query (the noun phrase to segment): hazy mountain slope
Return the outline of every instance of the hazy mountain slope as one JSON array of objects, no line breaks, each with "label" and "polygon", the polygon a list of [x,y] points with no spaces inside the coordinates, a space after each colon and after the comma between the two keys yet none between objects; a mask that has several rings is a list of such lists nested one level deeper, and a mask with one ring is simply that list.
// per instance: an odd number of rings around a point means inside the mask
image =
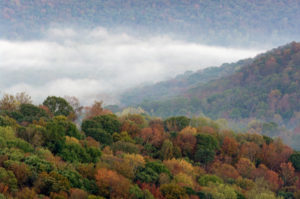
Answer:
[{"label": "hazy mountain slope", "polygon": [[172,79],[165,81],[159,82],[153,85],[142,86],[138,88],[134,88],[124,93],[121,98],[121,103],[128,106],[130,105],[137,104],[141,103],[146,100],[148,101],[159,100],[159,101],[169,99],[176,96],[180,95],[189,89],[193,87],[198,86],[213,80],[230,75],[237,71],[241,67],[248,64],[253,60],[247,58],[246,60],[242,60],[236,63],[227,64],[229,63],[224,64],[219,67],[211,67],[201,70],[194,72],[188,71],[181,75],[179,75]]},{"label": "hazy mountain slope", "polygon": [[63,24],[63,28],[69,25],[84,27],[104,26],[108,28],[118,28],[130,30],[134,33],[138,34],[173,33],[177,36],[212,44],[233,45],[251,44],[256,45],[277,44],[294,40],[299,39],[300,31],[300,1],[275,0],[265,1],[241,1],[237,0],[229,1],[225,0],[217,1],[187,0],[150,0],[146,1],[126,0],[92,0],[86,1],[64,0],[28,0],[24,1],[16,0],[4,0],[0,2],[0,35],[12,38],[21,37],[34,38],[47,29],[48,26],[54,23]]},{"label": "hazy mountain slope", "polygon": [[210,82],[204,85],[196,86],[179,95],[175,98],[162,101],[149,101],[142,104],[143,108],[153,114],[165,117],[169,114],[178,115],[182,114],[189,115],[203,113],[213,118],[223,117],[227,118],[236,119],[248,118],[253,117],[265,120],[270,120],[280,122],[289,122],[289,124],[294,126],[299,122],[298,113],[300,109],[300,43],[293,43],[278,48],[256,57],[252,63],[245,66],[232,75]]}]

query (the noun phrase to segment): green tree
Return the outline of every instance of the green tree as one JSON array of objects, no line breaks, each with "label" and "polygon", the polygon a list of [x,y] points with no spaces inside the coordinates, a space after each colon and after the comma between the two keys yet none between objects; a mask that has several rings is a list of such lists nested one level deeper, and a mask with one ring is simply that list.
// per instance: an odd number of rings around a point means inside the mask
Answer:
[{"label": "green tree", "polygon": [[145,197],[145,193],[136,185],[132,185],[130,188],[129,192],[130,194],[130,198],[135,199],[144,199]]},{"label": "green tree", "polygon": [[105,115],[97,116],[91,119],[84,120],[81,127],[87,136],[91,136],[92,137],[96,140],[105,145],[111,145],[113,141],[112,135],[117,132],[118,134],[120,131],[121,125],[116,116],[111,114],[109,115]]},{"label": "green tree", "polygon": [[197,148],[203,148],[207,149],[212,150],[214,151],[219,149],[219,143],[218,141],[214,136],[205,134],[199,134],[196,136],[197,140]]},{"label": "green tree", "polygon": [[97,123],[96,121],[91,119],[86,119],[88,120],[84,120],[81,125],[82,132],[83,130],[86,133],[88,133],[89,129],[102,129],[102,127],[101,123]]},{"label": "green tree", "polygon": [[1,182],[8,186],[10,191],[14,192],[15,191],[16,191],[18,187],[17,184],[17,180],[13,172],[5,169],[2,167],[0,167],[0,182]]},{"label": "green tree", "polygon": [[195,161],[200,162],[205,165],[209,164],[210,163],[214,160],[215,155],[215,151],[208,149],[200,147],[196,152],[194,157]]},{"label": "green tree", "polygon": [[86,131],[85,132],[86,136],[89,136],[93,138],[97,141],[104,145],[111,145],[113,143],[113,139],[111,134],[107,133],[104,129],[100,128],[90,128]]},{"label": "green tree", "polygon": [[116,132],[120,132],[121,125],[119,121],[115,115],[110,114],[108,115],[103,115],[94,117],[93,120],[104,130],[108,133],[112,135],[112,134]]},{"label": "green tree", "polygon": [[52,96],[50,96],[46,98],[46,99],[43,103],[44,106],[48,107],[52,114],[55,116],[61,115],[68,116],[72,113],[74,113],[74,111],[72,107],[64,98]]},{"label": "green tree", "polygon": [[289,161],[291,161],[293,165],[293,167],[297,170],[295,171],[300,171],[300,152],[295,152],[290,156]]},{"label": "green tree", "polygon": [[43,136],[45,141],[45,143],[44,145],[48,148],[55,154],[61,152],[65,145],[65,130],[63,126],[56,122],[52,120],[53,121],[49,121],[46,126],[46,130]]},{"label": "green tree", "polygon": [[171,176],[170,172],[166,166],[160,162],[158,161],[155,161],[151,162],[147,162],[145,166],[146,167],[140,167],[137,172],[136,176],[136,180],[139,181],[149,183],[154,183],[158,182],[159,178],[159,176],[161,173],[165,173],[170,176]]},{"label": "green tree", "polygon": [[83,177],[76,171],[70,168],[64,168],[63,170],[59,170],[58,173],[67,178],[70,183],[70,186],[74,188],[80,188],[80,189],[84,187]]},{"label": "green tree", "polygon": [[29,164],[30,169],[35,173],[45,172],[49,172],[53,170],[54,168],[53,164],[35,155],[31,155],[31,156],[26,157],[24,161],[28,166]]},{"label": "green tree", "polygon": [[160,161],[150,161],[152,162],[147,162],[145,166],[150,168],[154,170],[155,172],[159,174],[164,173],[171,175],[171,174],[168,168]]},{"label": "green tree", "polygon": [[78,139],[81,139],[82,137],[75,124],[67,120],[68,119],[64,116],[57,116],[50,120],[47,124],[45,133],[43,134],[44,140],[44,146],[48,147],[54,154],[61,152],[65,145],[66,140],[65,136],[69,136],[74,137]]},{"label": "green tree", "polygon": [[52,120],[54,123],[62,127],[63,129],[62,135],[74,137],[78,139],[82,139],[83,136],[82,135],[77,128],[75,124],[70,121],[64,116],[60,115],[62,116],[55,116]]},{"label": "green tree", "polygon": [[144,168],[140,167],[142,168],[139,168],[136,174],[135,179],[137,181],[149,183],[154,183],[158,182],[159,176],[159,174],[152,169],[148,167]]},{"label": "green tree", "polygon": [[41,118],[48,118],[48,115],[45,110],[35,106],[31,104],[21,104],[20,107],[20,112],[23,116],[23,117],[22,121],[31,122],[35,121],[34,120],[38,121]]},{"label": "green tree", "polygon": [[70,162],[88,162],[90,161],[90,157],[88,153],[86,152],[85,148],[84,148],[78,144],[74,143],[69,143],[64,146],[64,148],[57,154],[63,158],[63,160]]}]

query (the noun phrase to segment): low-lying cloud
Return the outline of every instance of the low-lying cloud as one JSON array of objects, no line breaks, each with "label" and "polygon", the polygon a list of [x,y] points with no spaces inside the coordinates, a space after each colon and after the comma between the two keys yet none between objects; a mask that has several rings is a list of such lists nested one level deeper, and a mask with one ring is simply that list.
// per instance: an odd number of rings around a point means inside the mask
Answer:
[{"label": "low-lying cloud", "polygon": [[259,53],[259,50],[236,49],[202,45],[200,44],[174,40],[167,36],[157,36],[150,38],[136,38],[124,33],[112,33],[103,28],[99,28],[91,30],[59,29],[55,28],[46,32],[44,38],[36,41],[22,41],[0,40],[0,88],[1,94],[6,93],[13,93],[25,91],[30,95],[36,103],[41,103],[43,99],[50,95],[65,96],[65,95],[76,96],[81,100],[83,104],[88,104],[95,100],[104,100],[106,104],[117,103],[119,93],[129,88],[140,85],[146,82],[155,82],[173,77],[188,70],[196,70],[211,66],[216,66],[226,62],[232,62],[243,58],[252,57]]}]

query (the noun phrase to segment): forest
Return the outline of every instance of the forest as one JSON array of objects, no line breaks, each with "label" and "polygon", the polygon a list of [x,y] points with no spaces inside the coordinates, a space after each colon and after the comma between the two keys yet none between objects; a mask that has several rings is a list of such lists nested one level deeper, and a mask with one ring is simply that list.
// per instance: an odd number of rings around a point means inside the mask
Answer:
[{"label": "forest", "polygon": [[25,93],[19,93],[15,95],[5,94],[0,101],[0,199],[9,198],[32,199],[41,198],[62,199],[66,198],[77,199],[129,198],[134,199],[198,199],[300,199],[300,153],[285,145],[281,139],[264,136],[256,132],[236,132],[227,127],[225,119],[213,120],[206,117],[199,117],[173,116],[163,119],[143,113],[137,114],[129,111],[116,115],[102,106],[102,102],[97,101],[90,107],[81,106],[76,97],[63,97],[48,96],[41,105],[33,104],[30,96]]},{"label": "forest", "polygon": [[235,63],[224,64],[219,67],[213,67],[198,71],[187,73],[169,80],[150,85],[129,90],[122,95],[121,102],[126,106],[131,106],[140,107],[152,116],[159,116],[163,118],[184,115],[190,117],[201,115],[207,116],[215,120],[219,118],[225,118],[235,130],[248,130],[253,127],[255,131],[271,137],[277,136],[283,138],[285,142],[296,149],[300,149],[299,143],[300,123],[300,106],[299,102],[300,96],[300,43],[294,42],[271,50],[261,54],[252,59],[241,60]]},{"label": "forest", "polygon": [[75,0],[0,0],[0,125],[0,199],[300,199],[300,7],[300,0]]},{"label": "forest", "polygon": [[[225,117],[229,119],[249,118],[253,117],[267,121],[277,121],[294,126],[291,121],[297,121],[297,114],[300,110],[299,103],[296,102],[300,95],[300,43],[294,42],[288,44],[263,53],[251,60],[241,61],[223,66],[219,70],[219,76],[214,77],[210,74],[209,69],[215,74],[218,74],[217,69],[211,68],[205,69],[202,73],[197,72],[193,73],[185,78],[176,78],[173,80],[162,82],[155,85],[139,89],[132,89],[133,91],[124,94],[122,101],[125,105],[139,105],[148,112],[158,116],[165,117],[176,115],[185,115],[189,116],[198,115],[202,113],[214,119]],[[167,88],[173,85],[181,90],[174,96],[168,97],[169,94],[161,94],[174,91]],[[152,98],[148,96],[153,90],[157,90],[161,92],[156,96],[168,96],[163,98],[157,97]],[[229,72],[222,72],[229,68]]]},{"label": "forest", "polygon": [[300,15],[299,11],[300,7],[299,1],[273,0],[265,1],[255,0],[251,1],[227,0],[218,0],[214,1],[206,0],[149,0],[145,1],[127,0],[92,0],[86,1],[62,0],[28,0],[24,1],[18,0],[2,0],[0,3],[0,34],[9,38],[36,38],[50,26],[54,24],[64,24],[83,27],[96,27],[101,26],[113,29],[121,28],[135,34],[145,35],[150,34],[166,34],[171,33],[180,38],[197,41],[202,43],[227,46],[271,46],[278,45],[294,40],[299,40],[300,26],[299,21]]},{"label": "forest", "polygon": [[[122,105],[129,106],[133,106],[138,104],[146,108],[147,102],[159,101],[162,102],[169,99],[175,98],[184,94],[190,89],[194,87],[198,87],[211,81],[221,78],[227,77],[233,74],[241,68],[248,64],[252,63],[253,59],[249,58],[247,59],[241,60],[235,63],[225,63],[220,66],[214,66],[193,72],[194,71],[187,71],[183,74],[178,75],[170,80],[163,81],[153,84],[145,85],[147,86],[141,85],[141,86],[126,90],[122,95],[120,100]],[[159,112],[154,109],[155,114],[162,116],[167,116],[172,112],[165,110],[165,114]],[[148,110],[154,107],[147,108]],[[175,110],[173,113],[176,114]]]}]

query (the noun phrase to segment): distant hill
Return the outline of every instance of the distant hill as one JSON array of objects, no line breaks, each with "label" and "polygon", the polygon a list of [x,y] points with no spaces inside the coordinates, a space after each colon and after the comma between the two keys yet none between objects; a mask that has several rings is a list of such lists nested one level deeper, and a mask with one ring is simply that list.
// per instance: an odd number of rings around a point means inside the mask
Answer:
[{"label": "distant hill", "polygon": [[203,113],[212,118],[225,118],[237,120],[248,118],[255,118],[267,121],[274,121],[278,123],[287,123],[291,128],[300,123],[300,56],[300,43],[293,42],[285,46],[280,47],[260,55],[233,74],[209,82],[205,84],[197,83],[175,97],[159,101],[145,101],[140,105],[151,114],[166,117],[170,115],[196,115]]},{"label": "distant hill", "polygon": [[180,95],[190,89],[206,83],[213,80],[233,74],[235,72],[243,66],[252,62],[252,59],[246,59],[238,62],[229,64],[229,63],[224,64],[219,67],[211,67],[201,70],[194,72],[188,71],[169,80],[160,82],[154,84],[143,86],[129,90],[124,93],[121,98],[121,103],[128,106],[141,103],[145,101],[157,101],[166,100],[176,96]]},{"label": "distant hill", "polygon": [[60,24],[64,27],[74,26],[85,27],[92,27],[103,26],[110,29],[118,29],[127,30],[132,33],[141,35],[154,34],[170,34],[190,40],[195,40],[206,44],[229,45],[251,45],[255,46],[262,45],[271,44],[272,46],[292,40],[296,40],[300,38],[300,1],[273,0],[265,1],[256,0],[252,1],[228,0],[213,1],[191,0],[149,0],[145,1],[127,0],[92,0],[86,1],[64,0],[28,0],[24,1],[18,0],[2,0],[0,3],[0,31],[1,37],[14,38],[36,38],[51,25],[56,24]]}]

